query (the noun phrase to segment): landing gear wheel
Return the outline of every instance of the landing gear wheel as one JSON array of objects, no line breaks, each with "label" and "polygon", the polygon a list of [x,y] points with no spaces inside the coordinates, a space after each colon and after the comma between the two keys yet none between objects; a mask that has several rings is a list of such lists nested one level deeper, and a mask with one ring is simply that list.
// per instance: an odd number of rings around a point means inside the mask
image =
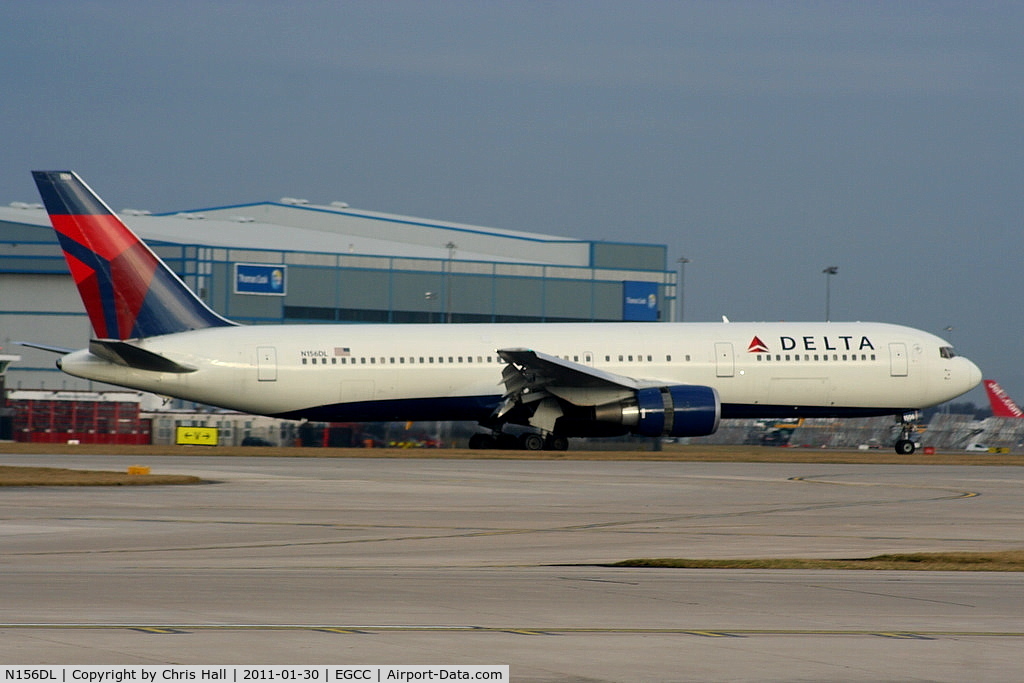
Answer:
[{"label": "landing gear wheel", "polygon": [[914,453],[916,449],[916,444],[913,439],[914,436],[917,431],[917,421],[921,415],[916,411],[909,411],[898,416],[900,421],[898,425],[900,430],[898,439],[895,443],[895,452],[900,455],[910,455]]},{"label": "landing gear wheel", "polygon": [[524,450],[533,451],[543,450],[544,446],[544,439],[540,434],[532,433],[526,433],[521,436],[521,445]]},{"label": "landing gear wheel", "polygon": [[916,446],[914,442],[908,439],[899,439],[895,445],[895,453],[902,455],[910,455],[914,453],[916,449]]},{"label": "landing gear wheel", "polygon": [[555,451],[568,451],[568,439],[567,437],[551,434],[545,440],[545,449]]}]

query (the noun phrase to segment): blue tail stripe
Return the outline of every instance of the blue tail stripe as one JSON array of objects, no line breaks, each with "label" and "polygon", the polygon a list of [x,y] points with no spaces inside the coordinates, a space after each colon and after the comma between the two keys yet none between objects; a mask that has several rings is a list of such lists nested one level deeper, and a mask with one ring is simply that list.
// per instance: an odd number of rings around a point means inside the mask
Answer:
[{"label": "blue tail stripe", "polygon": [[[69,182],[73,175],[70,171],[33,171],[32,173],[44,204],[48,213],[52,215],[104,215],[112,213],[82,182]],[[69,178],[61,178],[65,173]]]}]

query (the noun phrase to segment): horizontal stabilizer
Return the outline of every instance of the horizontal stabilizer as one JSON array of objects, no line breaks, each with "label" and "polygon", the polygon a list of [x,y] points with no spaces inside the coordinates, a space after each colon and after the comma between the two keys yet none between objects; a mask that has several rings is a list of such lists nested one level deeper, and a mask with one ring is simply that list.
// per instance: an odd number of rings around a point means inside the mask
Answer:
[{"label": "horizontal stabilizer", "polygon": [[71,353],[75,349],[71,349],[49,345],[47,345],[31,342],[17,341],[13,343],[30,348],[34,348],[48,352],[64,355]]},{"label": "horizontal stabilizer", "polygon": [[106,339],[92,339],[89,345],[89,352],[96,356],[116,364],[145,371],[172,373],[180,374],[194,372],[196,368],[180,364],[159,354],[122,341]]}]

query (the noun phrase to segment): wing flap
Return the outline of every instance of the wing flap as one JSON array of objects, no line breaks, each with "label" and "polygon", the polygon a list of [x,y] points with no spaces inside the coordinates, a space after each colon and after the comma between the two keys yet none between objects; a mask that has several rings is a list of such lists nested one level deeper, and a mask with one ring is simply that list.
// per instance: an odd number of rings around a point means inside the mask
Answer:
[{"label": "wing flap", "polygon": [[509,364],[503,369],[503,382],[506,388],[505,401],[528,403],[531,398],[538,400],[548,395],[553,395],[577,405],[599,405],[631,396],[636,390],[651,386],[659,386],[657,381],[641,380],[609,372],[530,349],[499,349],[496,353]]}]

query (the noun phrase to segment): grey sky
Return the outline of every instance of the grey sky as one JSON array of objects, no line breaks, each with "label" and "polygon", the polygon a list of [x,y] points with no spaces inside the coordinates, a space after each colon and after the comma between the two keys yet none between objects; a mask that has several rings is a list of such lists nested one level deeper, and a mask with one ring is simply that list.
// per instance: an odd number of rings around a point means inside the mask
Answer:
[{"label": "grey sky", "polygon": [[168,211],[296,196],[322,202],[344,199],[354,207],[584,238],[668,244],[671,262],[685,254],[687,320],[821,320],[825,312],[825,266],[840,267],[832,282],[832,319],[901,322],[944,335],[1024,404],[1024,372],[1015,352],[1022,339],[1020,304],[1024,166],[1024,6],[1019,3],[867,2],[152,2],[0,0],[0,131],[4,145],[0,174],[0,201],[38,201],[28,172],[35,168],[74,167],[112,206]]}]

